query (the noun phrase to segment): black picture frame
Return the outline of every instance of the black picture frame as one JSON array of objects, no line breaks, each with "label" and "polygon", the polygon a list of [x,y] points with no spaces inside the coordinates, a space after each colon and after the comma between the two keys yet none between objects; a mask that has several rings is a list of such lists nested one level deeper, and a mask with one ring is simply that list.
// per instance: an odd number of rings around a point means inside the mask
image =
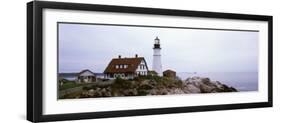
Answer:
[{"label": "black picture frame", "polygon": [[[129,116],[146,115],[165,114],[176,113],[195,112],[204,111],[225,110],[234,109],[257,108],[262,107],[272,107],[273,105],[272,86],[273,88],[273,69],[272,71],[273,65],[273,38],[272,40],[273,34],[273,16],[241,14],[225,13],[210,12],[194,11],[178,10],[164,9],[148,8],[132,7],[118,6],[100,5],[86,4],[74,3],[52,2],[38,1],[35,1],[27,3],[27,120],[34,122],[57,121],[69,120],[88,119],[100,118]],[[43,97],[42,92],[43,87],[42,82],[43,67],[42,66],[42,44],[43,46],[42,39],[42,22],[43,14],[42,10],[46,8],[56,9],[75,10],[97,11],[106,12],[128,13],[137,14],[161,15],[174,16],[185,16],[192,17],[215,18],[226,19],[245,20],[249,20],[264,21],[268,22],[268,101],[265,102],[251,103],[231,104],[217,105],[197,106],[185,107],[161,108],[153,109],[128,110],[118,111],[98,112],[82,113],[61,114],[55,115],[43,115],[42,110]]]}]

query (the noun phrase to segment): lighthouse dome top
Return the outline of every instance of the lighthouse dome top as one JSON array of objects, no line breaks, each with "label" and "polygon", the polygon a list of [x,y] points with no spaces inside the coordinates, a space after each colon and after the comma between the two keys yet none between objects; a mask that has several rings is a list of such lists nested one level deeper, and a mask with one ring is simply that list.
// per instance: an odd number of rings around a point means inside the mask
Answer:
[{"label": "lighthouse dome top", "polygon": [[154,39],[155,43],[156,44],[160,44],[160,38],[159,40],[158,36]]},{"label": "lighthouse dome top", "polygon": [[156,40],[160,40],[157,35],[155,39]]}]

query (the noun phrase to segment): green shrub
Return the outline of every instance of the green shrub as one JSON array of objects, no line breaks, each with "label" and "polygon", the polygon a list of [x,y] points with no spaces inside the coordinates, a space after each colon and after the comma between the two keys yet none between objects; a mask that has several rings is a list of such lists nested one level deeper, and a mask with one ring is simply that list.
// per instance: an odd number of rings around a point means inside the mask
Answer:
[{"label": "green shrub", "polygon": [[138,88],[140,89],[149,90],[153,89],[153,86],[149,85],[142,85]]},{"label": "green shrub", "polygon": [[132,81],[126,80],[123,79],[118,77],[117,79],[116,77],[114,84],[111,86],[114,88],[125,89],[132,88],[133,84],[132,86]]},{"label": "green shrub", "polygon": [[148,94],[149,93],[145,90],[141,89],[139,90],[138,91],[138,96],[144,96]]},{"label": "green shrub", "polygon": [[90,87],[85,86],[84,85],[83,90],[89,90],[94,88]]},{"label": "green shrub", "polygon": [[76,82],[67,82],[65,83],[61,86],[59,86],[59,90],[63,90],[76,87],[80,86],[81,85],[74,83]]}]

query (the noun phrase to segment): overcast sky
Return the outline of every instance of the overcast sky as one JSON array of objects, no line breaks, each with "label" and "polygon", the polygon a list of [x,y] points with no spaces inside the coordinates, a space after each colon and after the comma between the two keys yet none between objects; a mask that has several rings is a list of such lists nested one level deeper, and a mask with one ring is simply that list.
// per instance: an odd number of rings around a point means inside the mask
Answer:
[{"label": "overcast sky", "polygon": [[136,53],[143,58],[144,56],[150,70],[152,68],[153,50],[153,45],[155,37],[158,36],[161,44],[162,64],[163,70],[172,69],[178,72],[257,72],[258,66],[258,32],[236,31],[214,30],[190,29],[168,28],[140,27],[117,26],[76,24],[59,24],[59,72],[78,72],[84,69],[89,69],[95,72],[103,72],[106,67],[112,58],[116,58],[119,54],[123,57],[134,57]]}]

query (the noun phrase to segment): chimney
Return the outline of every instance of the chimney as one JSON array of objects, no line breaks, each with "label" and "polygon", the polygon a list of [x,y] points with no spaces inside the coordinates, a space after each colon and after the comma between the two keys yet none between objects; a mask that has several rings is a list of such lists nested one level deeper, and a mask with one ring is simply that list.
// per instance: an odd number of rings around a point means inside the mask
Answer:
[{"label": "chimney", "polygon": [[138,54],[135,54],[135,57],[138,58]]},{"label": "chimney", "polygon": [[119,55],[118,58],[121,59],[121,55]]}]

